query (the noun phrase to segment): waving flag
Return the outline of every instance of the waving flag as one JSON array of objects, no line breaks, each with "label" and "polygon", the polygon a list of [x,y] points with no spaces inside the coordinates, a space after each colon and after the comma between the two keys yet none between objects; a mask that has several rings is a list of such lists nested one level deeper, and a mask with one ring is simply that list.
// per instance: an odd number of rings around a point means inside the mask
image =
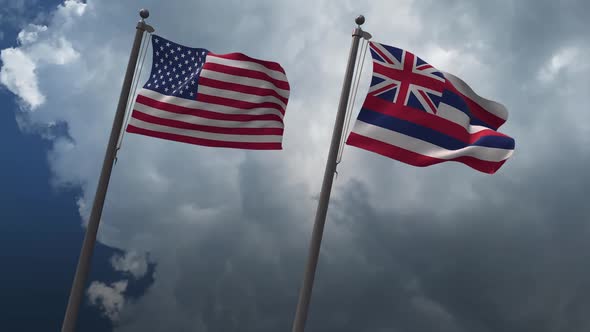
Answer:
[{"label": "waving flag", "polygon": [[514,139],[496,131],[506,121],[508,113],[503,105],[480,97],[464,82],[455,76],[438,70],[408,51],[370,41],[370,50],[373,60],[373,75],[371,85],[354,127],[346,143],[415,166],[427,166],[447,161],[461,162],[479,171],[492,174],[496,172],[512,154],[515,146]]},{"label": "waving flag", "polygon": [[283,68],[277,63],[255,59],[240,53],[222,54],[215,54],[205,49],[185,47],[156,35],[152,36],[153,58],[150,77],[138,94],[127,130],[129,132],[170,140],[206,146],[244,149],[275,150],[282,148],[283,120],[288,100],[290,88]]}]

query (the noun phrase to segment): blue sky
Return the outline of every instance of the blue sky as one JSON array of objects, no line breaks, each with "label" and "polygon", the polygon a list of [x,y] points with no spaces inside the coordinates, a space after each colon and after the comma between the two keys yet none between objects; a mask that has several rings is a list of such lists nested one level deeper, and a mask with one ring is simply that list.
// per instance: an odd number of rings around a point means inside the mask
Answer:
[{"label": "blue sky", "polygon": [[[47,156],[52,144],[50,139],[38,133],[22,132],[17,124],[15,115],[22,111],[12,94],[1,88],[0,136],[5,154],[1,168],[3,189],[0,198],[0,258],[3,264],[3,271],[0,275],[0,310],[2,314],[0,320],[1,329],[9,331],[36,331],[60,329],[83,236],[76,200],[81,194],[79,188],[57,189],[50,184],[51,173]],[[5,6],[2,15],[14,15],[10,20],[0,19],[1,35],[0,48],[16,46],[16,37],[25,22],[34,20],[43,21],[43,16],[53,11],[60,1],[24,2],[24,8]],[[96,248],[93,262],[91,278],[109,282],[113,282],[125,276],[124,272],[115,271],[109,262],[110,257],[123,252],[99,243]],[[104,316],[98,308],[85,301],[80,316],[79,329],[86,331],[108,331],[112,329],[111,320]],[[148,287],[154,266],[150,266],[150,275],[128,285],[127,293],[137,297]],[[42,134],[67,135],[66,125],[62,123]]]},{"label": "blue sky", "polygon": [[[582,97],[590,90],[588,1],[563,1],[371,0],[233,1],[73,1],[0,0],[0,100],[3,149],[0,234],[3,267],[0,330],[13,330],[26,323],[25,331],[54,330],[60,325],[121,84],[140,7],[151,10],[150,21],[158,34],[188,46],[206,48],[217,53],[238,52],[281,63],[292,87],[285,120],[284,150],[271,152],[211,149],[127,134],[109,188],[80,325],[82,331],[288,331],[292,321],[350,41],[353,20],[360,12],[368,18],[364,28],[379,42],[410,50],[438,68],[462,78],[480,95],[506,104],[510,116],[501,131],[516,139],[516,154],[495,175],[480,174],[462,165],[449,163],[418,169],[357,149],[347,147],[335,182],[308,324],[308,331],[441,331],[445,332],[532,331],[584,331],[590,329],[589,209],[585,199],[590,179],[587,171],[590,115]],[[370,75],[368,58],[357,95],[366,93]],[[362,97],[354,105],[355,118]]]}]

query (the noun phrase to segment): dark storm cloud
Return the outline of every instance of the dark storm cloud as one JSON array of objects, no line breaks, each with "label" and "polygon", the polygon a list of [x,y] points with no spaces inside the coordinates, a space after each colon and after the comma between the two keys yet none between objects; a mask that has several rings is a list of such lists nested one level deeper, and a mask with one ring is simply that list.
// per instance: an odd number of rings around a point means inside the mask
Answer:
[{"label": "dark storm cloud", "polygon": [[[417,3],[420,8],[439,9],[438,20],[424,26],[438,44],[470,52],[495,70],[492,87],[512,108],[510,127],[517,135],[518,153],[497,176],[464,176],[469,170],[449,165],[430,169],[411,170],[411,174],[428,174],[430,181],[417,190],[423,193],[423,207],[397,212],[375,205],[369,183],[354,180],[337,186],[330,210],[308,325],[308,331],[447,331],[451,332],[532,331],[581,331],[590,327],[586,314],[590,292],[590,269],[586,268],[589,232],[584,194],[590,178],[583,175],[590,156],[579,144],[579,131],[572,130],[572,119],[565,117],[555,118],[552,112],[564,102],[562,97],[549,93],[555,84],[566,84],[574,89],[588,85],[580,73],[561,73],[546,87],[536,79],[540,70],[560,48],[578,44],[584,33],[581,17],[585,4],[567,3],[560,7],[551,3],[499,4],[455,2],[451,5]],[[238,173],[241,208],[217,220],[207,231],[208,236],[197,241],[184,241],[176,259],[181,267],[171,287],[179,310],[160,329],[226,331],[266,331],[289,330],[293,315],[305,260],[315,202],[298,194],[303,188],[287,185],[281,179],[286,168],[264,165],[267,161],[249,158],[240,164]],[[164,304],[150,319],[145,316],[147,302],[159,299],[156,295],[147,294],[144,303],[131,307],[120,327],[121,331],[137,331],[152,325],[168,311]],[[394,184],[410,171],[407,167],[378,163],[372,168],[373,157],[365,164],[374,182],[385,176]],[[441,214],[427,204],[438,204],[444,195],[445,204],[453,203],[449,211]],[[474,197],[467,199],[465,194],[453,196],[455,188],[471,188]],[[401,185],[392,201],[406,193]],[[471,48],[482,40],[485,48]],[[528,90],[519,90],[524,85],[533,86]],[[553,133],[539,138],[539,133]],[[163,265],[161,273],[169,273]]]},{"label": "dark storm cloud", "polygon": [[[563,47],[586,48],[590,45],[587,35],[590,28],[587,17],[590,12],[590,2],[581,0],[557,1],[544,0],[534,1],[478,1],[472,2],[455,0],[453,1],[440,1],[416,2],[415,7],[424,9],[429,8],[425,15],[431,23],[424,33],[435,38],[441,47],[453,47],[463,51],[476,53],[478,59],[493,68],[492,76],[481,78],[495,82],[495,97],[507,105],[510,111],[510,118],[519,121],[542,121],[541,125],[548,126],[552,125],[550,118],[533,116],[537,111],[546,109],[546,103],[554,101],[557,107],[562,101],[556,95],[555,86],[546,91],[541,90],[537,81],[540,68],[547,64]],[[588,80],[578,81],[567,77],[559,77],[558,86],[570,83],[588,85]],[[523,91],[524,87],[529,88],[533,91]],[[509,121],[508,126],[513,125],[515,121]],[[556,109],[551,113],[556,115]],[[587,68],[580,69],[587,72]]]},{"label": "dark storm cloud", "polygon": [[[430,213],[417,212],[411,215],[375,212],[364,184],[354,181],[345,186],[341,197],[332,203],[310,314],[309,331],[421,331],[428,330],[462,332],[515,331],[581,331],[590,327],[586,314],[590,292],[590,270],[585,263],[588,258],[590,229],[587,223],[588,207],[578,202],[590,182],[589,178],[581,179],[582,166],[572,164],[562,168],[565,175],[556,183],[550,167],[519,174],[523,182],[498,181],[495,188],[488,188],[479,183],[474,183],[481,198],[478,202],[460,209],[451,217],[443,218]],[[174,285],[175,298],[183,312],[174,317],[189,317],[198,314],[200,325],[212,331],[268,331],[289,329],[306,251],[301,248],[288,248],[277,243],[289,240],[284,228],[269,231],[261,237],[263,242],[273,239],[267,249],[269,255],[278,255],[278,260],[259,259],[260,251],[252,249],[251,233],[258,222],[269,226],[271,221],[294,223],[288,208],[282,208],[281,221],[272,213],[251,218],[235,215],[213,226],[208,238],[189,243],[177,258],[184,265]],[[265,209],[265,201],[273,201],[268,193],[259,192],[254,180],[249,186],[252,195],[260,199],[261,210]],[[242,179],[262,176],[259,166],[242,164]],[[161,327],[191,330],[191,323],[181,319],[168,321]],[[130,325],[122,324],[123,331],[141,330],[142,322],[149,324],[151,318],[144,318]],[[587,152],[578,151],[586,163],[590,160]],[[167,308],[152,317],[159,321]],[[497,189],[502,187],[503,197],[497,197]]]},{"label": "dark storm cloud", "polygon": [[[552,49],[573,41],[580,42],[587,42],[584,37],[589,25],[586,19],[586,15],[590,10],[590,3],[582,0],[558,1],[543,0],[513,1],[481,1],[471,2],[456,0],[442,2],[436,1],[422,1],[413,3],[417,10],[427,10],[424,16],[433,21],[431,25],[434,29],[430,29],[424,32],[433,35],[446,46],[452,45],[459,47],[482,39],[494,46],[494,53],[481,55],[486,58],[495,59],[501,62],[504,55],[523,56],[523,60],[540,58],[552,52]],[[523,65],[528,66],[532,64],[527,61]]]},{"label": "dark storm cloud", "polygon": [[[164,274],[173,270],[178,272],[171,285],[155,285],[173,293],[174,306],[156,305],[151,301],[157,299],[158,294],[146,294],[147,301],[131,306],[120,322],[120,331],[134,331],[156,326],[177,331],[203,330],[218,331],[269,331],[288,328],[299,281],[300,269],[303,263],[301,255],[305,245],[294,241],[305,237],[299,228],[293,227],[293,223],[302,222],[298,210],[305,199],[295,190],[283,187],[280,162],[275,164],[276,170],[262,168],[258,159],[249,157],[239,164],[238,181],[241,185],[242,208],[215,218],[215,222],[204,228],[199,225],[183,226],[183,233],[187,234],[186,239],[177,238],[175,262],[179,266],[169,270],[165,264],[159,268]],[[137,315],[143,315],[154,308],[158,311],[143,319],[137,319]],[[280,187],[271,189],[265,182],[277,183]],[[208,236],[195,240],[195,234],[204,233]]]},{"label": "dark storm cloud", "polygon": [[[322,258],[319,271],[318,290],[315,294],[311,326],[317,331],[374,331],[385,327],[405,331],[443,330],[454,331],[581,331],[590,328],[586,312],[590,303],[590,268],[584,263],[588,260],[590,229],[588,218],[590,208],[584,204],[586,189],[590,183],[590,176],[584,176],[584,167],[590,160],[590,153],[577,148],[578,157],[575,163],[564,164],[558,159],[549,161],[546,166],[517,174],[522,180],[518,182],[499,180],[491,189],[475,182],[481,200],[459,209],[453,216],[444,218],[426,212],[409,215],[375,213],[376,208],[367,200],[368,194],[361,183],[350,183],[342,200],[332,205],[333,224],[345,225],[349,228],[351,249],[331,259]],[[436,317],[416,309],[416,297],[437,305],[441,311]],[[342,244],[334,241],[328,235],[323,249],[342,248]]]},{"label": "dark storm cloud", "polygon": [[[324,267],[324,298],[326,311],[354,313],[341,320],[341,327],[347,326],[352,331],[375,330],[383,326],[397,327],[401,331],[445,330],[456,331],[579,331],[590,328],[590,321],[585,314],[590,304],[590,270],[587,265],[590,231],[586,193],[590,178],[585,170],[590,158],[584,125],[589,118],[583,102],[575,95],[589,90],[588,66],[577,66],[575,60],[584,60],[588,55],[586,35],[590,29],[586,19],[590,4],[582,1],[553,2],[547,1],[509,2],[416,2],[416,8],[431,8],[434,29],[424,29],[443,47],[453,47],[476,54],[477,58],[493,66],[496,95],[503,97],[511,111],[508,126],[517,137],[517,152],[497,176],[467,178],[477,198],[456,202],[453,214],[443,216],[423,211],[407,215],[376,213],[381,207],[371,205],[370,196],[361,184],[352,183],[340,204],[342,221],[348,217],[354,220],[346,223],[356,237],[355,248],[365,260],[382,269],[379,274],[372,275],[351,267],[343,271]],[[446,325],[426,328],[417,324],[436,324],[436,320],[407,311],[412,305],[413,292],[443,308]],[[558,70],[549,82],[539,82],[539,73],[563,48],[575,48],[577,52],[572,68]],[[349,290],[345,295],[332,288],[329,281],[353,274],[359,276],[359,280],[344,282],[339,288]],[[463,185],[443,178],[425,189],[437,191]],[[316,321],[319,326],[323,318],[318,308]],[[419,285],[405,290],[401,285]],[[427,171],[445,174],[441,169]],[[477,49],[478,41],[485,45]]]},{"label": "dark storm cloud", "polygon": [[[163,36],[177,36],[179,43],[203,46],[217,52],[240,51],[256,56],[271,54],[284,61],[293,89],[287,126],[285,151],[273,155],[204,149],[128,136],[114,175],[101,229],[102,241],[124,248],[152,252],[157,265],[152,287],[143,297],[125,304],[117,331],[289,331],[293,317],[309,241],[319,184],[308,179],[323,173],[327,145],[318,148],[319,136],[329,137],[332,125],[324,119],[333,115],[350,35],[350,18],[360,12],[372,13],[367,22],[389,22],[395,13],[406,12],[416,16],[396,17],[391,25],[407,23],[407,28],[396,35],[379,33],[390,26],[372,26],[371,32],[382,40],[397,39],[417,47],[432,45],[478,60],[456,69],[465,69],[471,81],[508,106],[511,115],[504,129],[517,140],[516,155],[494,176],[478,174],[462,165],[439,165],[424,169],[412,168],[378,156],[347,149],[333,193],[307,331],[440,331],[447,332],[582,331],[590,327],[587,319],[590,272],[586,267],[589,233],[585,191],[590,181],[584,168],[590,160],[584,123],[589,117],[581,96],[589,92],[588,66],[576,70],[566,61],[553,69],[550,62],[565,49],[572,49],[570,63],[589,57],[585,36],[590,32],[584,16],[590,9],[587,2],[503,2],[433,1],[395,4],[372,2],[356,6],[351,2],[320,2],[311,6],[259,2],[245,6],[237,2],[211,3],[185,7],[176,2],[153,8],[151,22]],[[92,187],[97,167],[84,158],[94,153],[112,119],[104,115],[101,93],[90,104],[86,116],[52,104],[51,110],[67,120],[77,147],[58,148],[52,156],[53,167],[63,178]],[[86,30],[70,39],[80,54],[97,54],[89,62],[119,63],[96,74],[93,84],[106,89],[124,66],[124,52],[109,54],[113,50],[128,50],[133,28],[125,36],[104,43],[113,48],[95,52],[94,46],[82,43],[94,33]],[[106,26],[105,36],[118,35],[137,7],[115,2],[109,6],[89,3],[96,17],[110,17],[116,24]],[[49,104],[58,91],[46,90]],[[538,78],[544,68],[549,68],[546,81]],[[210,19],[213,13],[221,12],[223,19]],[[194,22],[201,24],[199,29],[186,30]],[[253,38],[231,38],[235,35],[257,36]],[[317,31],[304,30],[316,23]],[[88,127],[88,122],[105,124]]]}]

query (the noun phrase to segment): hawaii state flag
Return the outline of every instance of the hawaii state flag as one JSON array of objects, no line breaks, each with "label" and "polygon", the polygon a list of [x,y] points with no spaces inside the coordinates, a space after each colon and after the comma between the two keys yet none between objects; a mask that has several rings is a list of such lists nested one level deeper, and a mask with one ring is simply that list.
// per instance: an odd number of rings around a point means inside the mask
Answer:
[{"label": "hawaii state flag", "polygon": [[370,42],[370,50],[373,61],[373,75],[370,88],[352,131],[346,143],[411,165],[423,167],[447,161],[461,162],[479,171],[492,174],[496,172],[513,153],[515,145],[514,139],[497,131],[506,120],[508,115],[506,108],[499,103],[479,97],[465,82],[455,76],[438,70],[410,52],[382,44]]}]

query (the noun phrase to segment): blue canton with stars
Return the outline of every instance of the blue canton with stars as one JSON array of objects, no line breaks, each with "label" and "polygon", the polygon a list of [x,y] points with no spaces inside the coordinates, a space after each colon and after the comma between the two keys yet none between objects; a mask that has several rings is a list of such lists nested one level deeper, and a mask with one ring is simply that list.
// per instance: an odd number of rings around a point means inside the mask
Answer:
[{"label": "blue canton with stars", "polygon": [[201,48],[190,48],[170,41],[156,35],[152,35],[152,41],[153,55],[152,68],[150,76],[144,87],[162,94],[166,95],[195,100],[197,95],[199,77],[207,55],[209,51]]}]

